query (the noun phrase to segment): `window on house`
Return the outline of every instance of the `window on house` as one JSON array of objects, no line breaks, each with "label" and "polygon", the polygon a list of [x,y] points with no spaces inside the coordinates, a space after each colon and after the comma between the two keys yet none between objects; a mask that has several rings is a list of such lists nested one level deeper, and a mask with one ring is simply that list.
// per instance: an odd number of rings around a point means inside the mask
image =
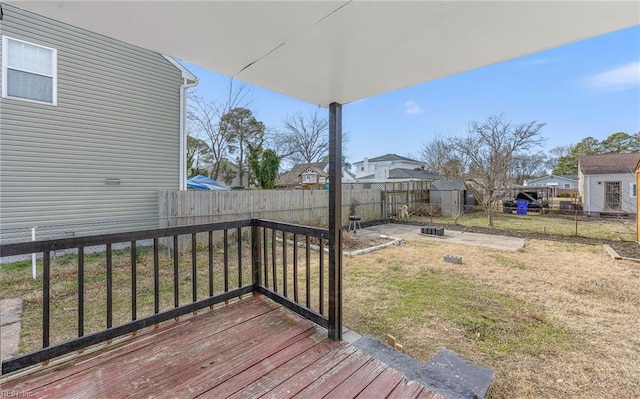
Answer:
[{"label": "window on house", "polygon": [[605,208],[608,210],[621,210],[621,181],[605,181]]},{"label": "window on house", "polygon": [[635,183],[631,183],[630,186],[630,197],[632,198],[636,198],[637,196],[637,184]]},{"label": "window on house", "polygon": [[2,97],[19,99],[57,105],[57,50],[50,48],[3,36],[2,41]]},{"label": "window on house", "polygon": [[564,189],[571,189],[571,184],[569,183],[564,183]]},{"label": "window on house", "polygon": [[364,166],[363,166],[359,169],[362,171],[364,171]]}]

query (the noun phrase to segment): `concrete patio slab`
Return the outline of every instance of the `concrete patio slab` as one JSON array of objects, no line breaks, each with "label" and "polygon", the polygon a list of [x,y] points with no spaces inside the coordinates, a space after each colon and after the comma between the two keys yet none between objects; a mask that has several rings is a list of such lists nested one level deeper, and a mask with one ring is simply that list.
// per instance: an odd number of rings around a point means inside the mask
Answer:
[{"label": "concrete patio slab", "polygon": [[5,360],[17,354],[20,335],[20,331],[21,325],[20,321],[22,310],[22,298],[9,298],[0,300],[0,361]]},{"label": "concrete patio slab", "polygon": [[525,246],[525,240],[521,238],[498,235],[484,234],[451,230],[445,228],[443,236],[430,235],[421,233],[421,226],[410,225],[394,223],[385,224],[365,227],[362,231],[363,234],[378,234],[391,236],[406,239],[420,239],[453,244],[460,244],[481,246],[500,250],[513,251],[517,251]]}]

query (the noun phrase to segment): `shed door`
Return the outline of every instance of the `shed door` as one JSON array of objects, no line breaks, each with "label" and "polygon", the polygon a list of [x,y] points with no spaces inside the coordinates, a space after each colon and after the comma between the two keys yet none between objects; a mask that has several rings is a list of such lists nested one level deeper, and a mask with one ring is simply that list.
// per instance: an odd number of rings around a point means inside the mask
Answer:
[{"label": "shed door", "polygon": [[621,210],[621,181],[609,181],[605,183],[605,209],[610,210]]}]

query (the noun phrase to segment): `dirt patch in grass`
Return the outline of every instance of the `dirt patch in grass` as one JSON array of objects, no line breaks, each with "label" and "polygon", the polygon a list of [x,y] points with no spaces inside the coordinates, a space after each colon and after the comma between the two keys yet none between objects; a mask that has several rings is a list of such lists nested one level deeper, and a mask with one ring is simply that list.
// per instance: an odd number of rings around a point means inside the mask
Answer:
[{"label": "dirt patch in grass", "polygon": [[[438,347],[445,346],[468,358],[487,365],[497,371],[490,398],[620,397],[640,397],[640,316],[637,310],[640,306],[640,266],[634,262],[612,260],[600,245],[537,240],[529,240],[525,248],[517,252],[505,252],[478,247],[435,243],[410,239],[405,245],[345,260],[345,325],[359,332],[382,337],[389,333],[397,337],[409,354],[422,361],[428,360]],[[463,265],[455,265],[442,261],[445,253],[463,256]]]},{"label": "dirt patch in grass", "polygon": [[608,243],[617,253],[620,256],[627,258],[640,260],[640,245],[636,242],[611,242],[613,243]]},{"label": "dirt patch in grass", "polygon": [[347,252],[374,247],[380,245],[388,243],[393,240],[387,237],[382,237],[377,234],[363,234],[344,232],[343,235],[343,251],[347,251]]}]

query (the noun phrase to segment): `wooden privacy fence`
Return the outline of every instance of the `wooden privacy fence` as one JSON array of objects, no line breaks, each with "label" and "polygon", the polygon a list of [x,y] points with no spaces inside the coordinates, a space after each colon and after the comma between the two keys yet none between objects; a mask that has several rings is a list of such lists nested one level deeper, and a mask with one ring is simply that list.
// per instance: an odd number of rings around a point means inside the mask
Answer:
[{"label": "wooden privacy fence", "polygon": [[[328,226],[328,190],[241,190],[224,192],[202,191],[159,191],[159,214],[161,227],[168,227],[207,223],[213,223],[250,218],[261,218],[294,224],[323,227]],[[344,188],[343,192],[342,209],[342,226],[348,225],[351,204],[358,200],[354,211],[361,217],[363,222],[382,219],[382,210],[381,193],[379,189]]]}]

